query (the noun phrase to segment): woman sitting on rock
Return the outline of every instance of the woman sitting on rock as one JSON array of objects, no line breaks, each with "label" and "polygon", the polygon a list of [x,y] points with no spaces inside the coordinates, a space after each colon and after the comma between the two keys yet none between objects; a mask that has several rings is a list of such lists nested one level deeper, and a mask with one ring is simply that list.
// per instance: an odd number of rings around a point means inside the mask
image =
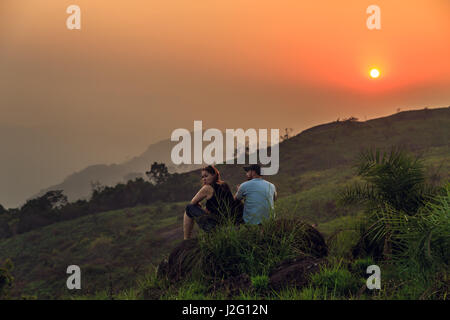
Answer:
[{"label": "woman sitting on rock", "polygon": [[[184,215],[184,223],[183,227],[184,231],[184,240],[190,239],[194,224],[194,220],[198,224],[200,228],[207,232],[211,231],[213,229],[220,223],[223,218],[230,217],[231,213],[235,214],[241,210],[240,202],[236,202],[227,183],[221,180],[219,171],[214,166],[210,165],[201,169],[201,175],[202,187],[187,206]],[[206,209],[201,208],[200,202],[206,199]],[[232,218],[236,219],[236,215]]]}]

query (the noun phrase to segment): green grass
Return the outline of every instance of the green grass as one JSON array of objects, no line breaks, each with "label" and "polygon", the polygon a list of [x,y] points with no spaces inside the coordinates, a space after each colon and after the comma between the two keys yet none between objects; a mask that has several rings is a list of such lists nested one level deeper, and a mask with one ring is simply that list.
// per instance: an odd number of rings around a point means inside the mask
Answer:
[{"label": "green grass", "polygon": [[258,292],[265,292],[269,287],[269,277],[266,275],[257,275],[259,276],[255,276],[251,277],[251,282],[254,289]]},{"label": "green grass", "polygon": [[300,289],[294,288],[288,288],[284,289],[279,292],[274,292],[270,298],[273,300],[336,300],[337,298],[333,292],[329,292],[326,287],[320,288],[315,288],[311,286],[304,288]]},{"label": "green grass", "polygon": [[323,267],[318,273],[312,275],[311,279],[311,283],[314,288],[325,289],[334,297],[338,296],[343,297],[349,296],[357,293],[360,288],[366,283],[362,278],[356,277],[352,273],[338,263],[331,266],[327,266]]},{"label": "green grass", "polygon": [[[98,291],[109,289],[109,283],[113,282],[112,289],[115,294],[133,285],[134,281],[142,274],[147,266],[158,263],[176,242],[182,240],[182,230],[162,238],[163,230],[174,231],[180,227],[184,204],[178,204],[175,211],[173,205],[161,207],[147,206],[111,211],[50,225],[43,228],[0,241],[0,260],[10,256],[15,266],[13,274],[15,278],[12,294],[35,295],[39,298],[58,298],[89,294],[94,294]],[[67,267],[72,264],[79,265],[82,271],[82,293],[68,291],[64,283],[68,276],[65,272]]]}]

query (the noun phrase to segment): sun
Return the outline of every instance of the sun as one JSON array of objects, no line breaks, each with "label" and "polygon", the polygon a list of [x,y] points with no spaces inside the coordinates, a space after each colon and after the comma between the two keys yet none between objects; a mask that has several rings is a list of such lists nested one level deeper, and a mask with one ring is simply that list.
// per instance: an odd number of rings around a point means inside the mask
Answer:
[{"label": "sun", "polygon": [[374,68],[370,70],[370,76],[375,79],[376,77],[377,79],[380,75],[380,71],[378,69]]}]

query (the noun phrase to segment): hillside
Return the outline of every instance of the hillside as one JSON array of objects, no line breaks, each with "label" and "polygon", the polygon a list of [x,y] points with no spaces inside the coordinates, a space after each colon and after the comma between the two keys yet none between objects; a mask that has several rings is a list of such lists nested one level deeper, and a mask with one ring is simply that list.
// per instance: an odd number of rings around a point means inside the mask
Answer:
[{"label": "hillside", "polygon": [[[379,118],[363,122],[355,121],[339,121],[317,126],[306,130],[280,144],[280,169],[277,175],[265,177],[276,185],[279,196],[285,198],[281,203],[288,202],[289,211],[294,214],[299,214],[311,221],[324,221],[339,214],[336,210],[333,195],[354,177],[354,163],[361,151],[368,148],[379,148],[387,150],[394,146],[402,148],[422,157],[426,162],[428,169],[428,173],[437,183],[447,180],[450,175],[450,120],[450,108],[428,109],[401,112],[387,117]],[[217,165],[223,177],[233,189],[246,178],[240,165]],[[183,174],[186,180],[194,181],[200,174],[197,170]],[[187,193],[186,201],[196,190],[197,186],[193,186]]]},{"label": "hillside", "polygon": [[[63,298],[69,294],[65,288],[65,269],[68,265],[77,264],[84,270],[84,288],[81,294],[85,295],[104,290],[117,292],[130,286],[138,277],[145,275],[149,268],[169,252],[174,245],[182,239],[181,225],[184,202],[176,203],[156,203],[152,205],[100,213],[54,224],[0,241],[0,262],[9,256],[15,265],[14,275],[16,281],[13,293],[35,295],[39,298]],[[393,146],[400,146],[424,158],[430,179],[438,185],[449,179],[450,168],[450,108],[401,112],[391,116],[363,122],[351,121],[339,121],[311,128],[280,144],[280,174],[267,178],[277,185],[280,198],[276,205],[279,216],[297,216],[309,222],[319,223],[319,229],[328,236],[338,227],[348,224],[355,213],[339,208],[336,204],[337,193],[346,185],[356,180],[353,166],[360,151],[366,148],[389,148]],[[243,181],[244,175],[240,165],[219,165],[222,176],[232,186]],[[183,195],[188,202],[198,187],[195,182],[185,187]],[[189,181],[199,181],[199,171],[181,174],[182,179]],[[171,188],[164,185],[160,188]]]},{"label": "hillside", "polygon": [[10,257],[15,265],[14,277],[16,282],[12,294],[33,295],[41,299],[50,299],[61,297],[67,293],[65,282],[67,266],[74,264],[79,265],[83,271],[83,292],[91,294],[104,289],[104,285],[113,280],[112,290],[118,290],[131,285],[137,276],[147,271],[149,266],[158,262],[181,238],[181,229],[183,204],[139,207],[96,214],[69,221],[58,223],[4,240],[0,242],[0,262],[6,257]]}]

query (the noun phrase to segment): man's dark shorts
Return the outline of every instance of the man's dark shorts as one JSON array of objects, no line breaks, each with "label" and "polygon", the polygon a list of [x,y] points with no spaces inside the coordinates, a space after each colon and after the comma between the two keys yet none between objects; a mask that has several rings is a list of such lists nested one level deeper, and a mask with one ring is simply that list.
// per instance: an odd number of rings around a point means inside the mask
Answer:
[{"label": "man's dark shorts", "polygon": [[190,204],[186,206],[186,212],[187,216],[193,219],[198,224],[201,229],[207,232],[209,232],[214,229],[217,225],[218,223],[218,219],[215,214],[211,214],[202,209],[199,205]]}]

